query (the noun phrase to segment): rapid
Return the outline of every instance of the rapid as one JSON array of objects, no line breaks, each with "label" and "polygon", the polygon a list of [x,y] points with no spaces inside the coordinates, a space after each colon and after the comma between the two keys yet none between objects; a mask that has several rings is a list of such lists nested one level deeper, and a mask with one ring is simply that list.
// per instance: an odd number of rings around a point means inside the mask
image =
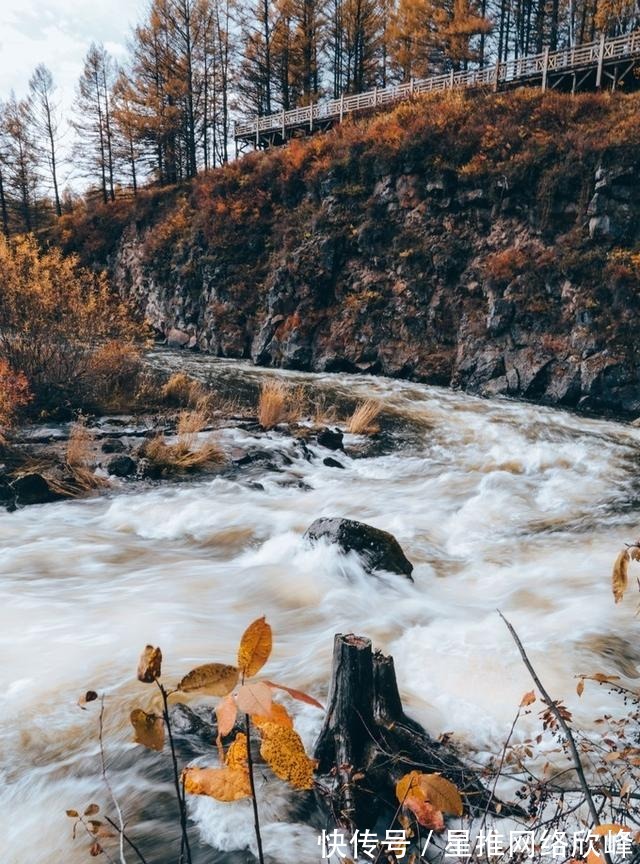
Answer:
[{"label": "rapid", "polygon": [[[506,400],[483,400],[444,389],[391,379],[259,370],[244,364],[166,353],[155,360],[205,378],[246,381],[274,374],[294,384],[312,385],[328,399],[380,399],[392,420],[382,448],[360,458],[340,456],[346,470],[324,467],[321,458],[295,460],[284,472],[232,478],[218,477],[132,489],[122,484],[101,497],[0,512],[0,833],[1,864],[77,864],[88,859],[86,839],[73,841],[66,811],[96,801],[112,812],[100,775],[96,706],[80,709],[77,700],[89,688],[105,694],[105,746],[112,785],[152,860],[163,863],[162,848],[178,833],[170,789],[157,766],[159,757],[132,745],[127,716],[132,707],[149,704],[149,691],[134,678],[137,659],[146,642],[162,646],[165,678],[173,682],[196,664],[212,661],[234,662],[237,641],[248,622],[264,614],[274,629],[274,652],[265,671],[272,678],[326,699],[334,633],[357,632],[394,657],[405,708],[435,736],[448,731],[479,762],[500,751],[523,693],[533,686],[497,610],[513,623],[549,692],[566,703],[583,729],[614,707],[606,687],[587,687],[578,699],[575,675],[601,672],[620,675],[633,684],[640,674],[635,592],[614,606],[609,583],[612,561],[624,543],[637,539],[639,495],[640,428]],[[414,567],[414,584],[394,574],[367,575],[356,558],[324,544],[309,549],[301,537],[307,526],[319,516],[350,516],[394,533]],[[200,798],[192,805],[193,835],[200,838],[196,861],[244,861],[254,833],[247,801],[228,806]],[[299,822],[287,792],[278,784],[261,792],[266,851],[277,861],[319,861],[315,830]],[[276,432],[257,434],[237,426],[218,433],[223,449],[280,448],[289,436]],[[298,728],[310,748],[321,723],[321,711],[295,704]],[[537,709],[519,724],[516,740],[540,729]],[[330,455],[311,444],[317,456]]]}]

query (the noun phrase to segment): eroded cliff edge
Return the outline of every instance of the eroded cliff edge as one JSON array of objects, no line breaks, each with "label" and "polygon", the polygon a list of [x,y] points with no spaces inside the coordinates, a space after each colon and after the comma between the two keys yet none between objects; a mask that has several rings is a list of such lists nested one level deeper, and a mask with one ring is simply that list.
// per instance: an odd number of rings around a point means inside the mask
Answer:
[{"label": "eroded cliff edge", "polygon": [[640,363],[637,334],[640,321],[640,94],[570,96],[521,91],[493,96],[424,100],[401,106],[392,113],[269,153],[253,155],[198,179],[190,187],[148,191],[137,201],[69,221],[61,231],[62,244],[96,266],[107,265],[118,289],[135,300],[155,328],[173,342],[230,357],[247,357],[260,364],[319,371],[363,371],[458,387],[482,395],[507,394],[549,403],[635,415],[640,412]]}]

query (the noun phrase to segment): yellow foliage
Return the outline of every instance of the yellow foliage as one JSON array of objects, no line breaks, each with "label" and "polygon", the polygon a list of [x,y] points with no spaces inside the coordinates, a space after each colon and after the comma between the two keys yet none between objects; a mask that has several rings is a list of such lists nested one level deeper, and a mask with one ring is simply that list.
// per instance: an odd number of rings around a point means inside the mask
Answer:
[{"label": "yellow foliage", "polygon": [[185,791],[190,794],[205,795],[212,797],[219,801],[230,802],[252,796],[248,771],[226,767],[220,768],[211,768],[189,767],[184,770],[182,775]]},{"label": "yellow foliage", "polygon": [[285,410],[287,391],[285,386],[280,381],[265,381],[262,386],[260,393],[258,409],[258,420],[263,429],[272,429],[285,419]]},{"label": "yellow foliage", "polygon": [[411,771],[400,779],[396,785],[396,797],[401,804],[409,806],[413,805],[412,810],[419,803],[429,803],[435,810],[452,815],[459,816],[463,814],[463,803],[459,792],[455,785],[437,773],[425,774],[418,771]]},{"label": "yellow foliage", "polygon": [[235,686],[238,680],[239,670],[233,666],[217,663],[210,663],[196,667],[183,677],[176,688],[183,692],[192,692],[197,691],[203,694],[215,696],[226,696]]},{"label": "yellow foliage", "polygon": [[234,770],[243,769],[247,769],[248,763],[247,736],[243,733],[238,733],[235,739],[229,747],[225,760],[225,764],[230,768]]},{"label": "yellow foliage", "polygon": [[134,730],[134,738],[135,742],[148,748],[158,751],[162,751],[164,746],[164,736],[165,730],[163,717],[153,714],[148,714],[141,709],[137,708],[131,712],[130,721]]}]

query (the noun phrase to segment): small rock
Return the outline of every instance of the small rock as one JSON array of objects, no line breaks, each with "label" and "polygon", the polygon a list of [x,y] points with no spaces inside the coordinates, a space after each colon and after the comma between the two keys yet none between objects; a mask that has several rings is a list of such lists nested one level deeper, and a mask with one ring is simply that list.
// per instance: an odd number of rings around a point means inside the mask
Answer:
[{"label": "small rock", "polygon": [[343,450],[343,432],[338,429],[332,430],[326,427],[317,434],[317,443],[326,448],[334,451],[339,450]]},{"label": "small rock", "polygon": [[323,464],[328,467],[343,469],[346,467],[337,460],[331,457],[327,457],[323,459]]},{"label": "small rock", "polygon": [[125,446],[121,439],[117,438],[109,438],[104,441],[101,446],[101,451],[108,454],[123,453],[126,451]]},{"label": "small rock", "polygon": [[189,345],[192,335],[176,328],[172,328],[168,331],[166,342],[168,347],[178,347],[183,348]]},{"label": "small rock", "polygon": [[380,570],[404,575],[412,581],[413,565],[409,562],[395,537],[390,533],[358,521],[341,518],[319,518],[312,523],[305,533],[304,538],[312,542],[325,539],[340,546],[343,551],[355,551],[361,556],[369,571]]},{"label": "small rock", "polygon": [[16,504],[24,506],[54,502],[60,500],[60,496],[52,490],[50,488],[46,480],[42,475],[35,473],[31,473],[23,476],[15,480],[11,485],[15,493]]},{"label": "small rock", "polygon": [[135,474],[137,466],[135,461],[131,457],[124,455],[117,455],[110,459],[106,465],[106,469],[110,475],[122,478],[131,476]]}]

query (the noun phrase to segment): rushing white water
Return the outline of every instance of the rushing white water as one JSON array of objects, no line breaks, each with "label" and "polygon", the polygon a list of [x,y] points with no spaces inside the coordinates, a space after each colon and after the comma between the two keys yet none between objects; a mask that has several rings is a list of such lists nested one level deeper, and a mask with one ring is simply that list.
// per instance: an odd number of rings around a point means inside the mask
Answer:
[{"label": "rushing white water", "polygon": [[[247,623],[264,613],[274,628],[275,644],[268,676],[326,697],[334,632],[357,632],[371,637],[376,646],[394,655],[406,709],[435,735],[448,730],[481,758],[501,748],[517,706],[530,681],[496,609],[512,620],[550,692],[564,699],[584,727],[613,705],[605,688],[587,687],[581,700],[575,694],[575,674],[601,671],[637,678],[640,664],[634,596],[615,607],[608,582],[612,559],[625,541],[635,538],[640,432],[629,426],[506,401],[485,401],[435,388],[391,380],[288,373],[289,378],[353,397],[380,397],[396,418],[393,448],[379,456],[354,459],[340,455],[344,471],[299,459],[283,473],[260,476],[261,490],[244,481],[219,478],[130,492],[124,487],[104,497],[0,513],[0,832],[3,864],[72,864],[86,860],[86,841],[73,840],[65,808],[82,808],[92,800],[109,804],[100,777],[96,710],[80,711],[75,702],[89,687],[106,693],[108,759],[115,787],[132,821],[143,828],[156,820],[159,795],[171,816],[169,790],[158,788],[157,757],[129,744],[128,710],[149,701],[149,690],[134,679],[139,650],[148,642],[163,646],[165,676],[171,681],[199,662],[234,660],[236,642]],[[304,530],[318,516],[349,516],[394,532],[414,566],[414,585],[396,575],[366,575],[357,560],[323,544],[310,549],[301,541]],[[252,825],[245,802],[227,806],[199,798],[192,811],[203,833],[199,861],[246,860],[232,851],[251,843]],[[278,860],[318,860],[314,830],[297,823],[287,794],[278,782],[261,791],[267,850]],[[283,435],[255,436],[236,428],[220,434],[223,447],[282,447]],[[321,714],[307,706],[296,709],[302,735],[311,746]],[[230,374],[231,365],[193,357],[193,372]],[[536,711],[519,726],[521,736],[540,727]],[[247,369],[244,376],[275,374]]]}]

